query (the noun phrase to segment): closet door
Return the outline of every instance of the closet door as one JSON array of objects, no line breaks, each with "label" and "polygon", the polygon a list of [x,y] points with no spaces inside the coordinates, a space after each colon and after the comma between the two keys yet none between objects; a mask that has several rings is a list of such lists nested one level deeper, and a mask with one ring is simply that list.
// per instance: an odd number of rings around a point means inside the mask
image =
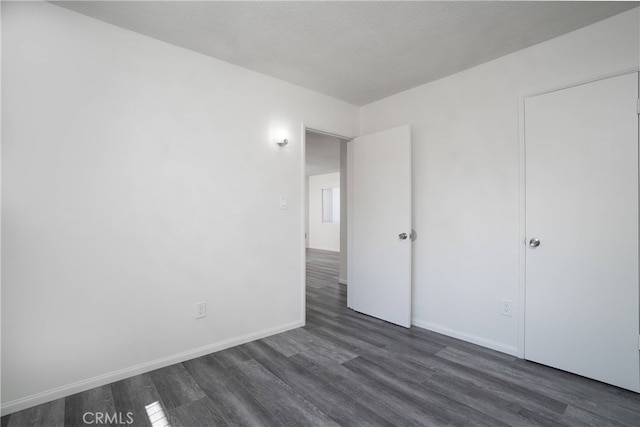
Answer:
[{"label": "closet door", "polygon": [[537,362],[628,389],[640,392],[638,255],[638,73],[632,73],[527,98],[525,103],[526,197],[526,234],[525,358]]}]

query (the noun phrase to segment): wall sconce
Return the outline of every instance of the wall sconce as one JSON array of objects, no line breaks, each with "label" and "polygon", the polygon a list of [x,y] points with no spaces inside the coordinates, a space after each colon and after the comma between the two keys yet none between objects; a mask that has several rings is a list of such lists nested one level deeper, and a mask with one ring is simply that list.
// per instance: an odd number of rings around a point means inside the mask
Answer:
[{"label": "wall sconce", "polygon": [[274,143],[281,147],[287,146],[289,142],[288,139],[289,135],[287,130],[285,126],[279,125],[271,125],[270,139],[271,143]]}]

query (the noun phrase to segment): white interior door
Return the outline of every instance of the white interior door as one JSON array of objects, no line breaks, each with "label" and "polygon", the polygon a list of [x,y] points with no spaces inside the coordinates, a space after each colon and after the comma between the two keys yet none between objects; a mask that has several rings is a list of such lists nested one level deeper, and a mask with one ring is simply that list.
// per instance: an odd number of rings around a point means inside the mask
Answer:
[{"label": "white interior door", "polygon": [[638,74],[634,73],[601,80],[525,99],[526,195],[526,233],[525,358],[631,390],[640,391],[638,257]]},{"label": "white interior door", "polygon": [[406,327],[411,326],[411,196],[411,130],[408,125],[356,138],[348,144],[348,174],[347,178],[348,208],[348,306],[357,311]]}]

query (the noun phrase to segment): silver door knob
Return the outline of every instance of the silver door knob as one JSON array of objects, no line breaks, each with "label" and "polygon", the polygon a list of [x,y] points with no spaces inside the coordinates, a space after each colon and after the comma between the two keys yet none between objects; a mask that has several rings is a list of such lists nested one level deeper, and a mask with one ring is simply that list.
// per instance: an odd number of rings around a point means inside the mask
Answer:
[{"label": "silver door knob", "polygon": [[398,235],[399,239],[404,240],[406,240],[408,236],[407,233],[401,233]]},{"label": "silver door knob", "polygon": [[532,248],[535,248],[539,246],[540,244],[540,240],[536,238],[532,238],[529,242],[529,246]]}]

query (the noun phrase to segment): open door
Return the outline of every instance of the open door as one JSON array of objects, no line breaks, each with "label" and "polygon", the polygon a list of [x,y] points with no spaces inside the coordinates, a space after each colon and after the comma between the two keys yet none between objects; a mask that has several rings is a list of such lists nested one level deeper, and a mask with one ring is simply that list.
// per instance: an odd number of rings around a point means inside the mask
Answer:
[{"label": "open door", "polygon": [[347,302],[350,309],[405,327],[411,327],[411,237],[412,215],[411,164],[411,130],[409,126],[403,126],[359,137],[348,143],[348,175],[347,179],[348,203],[348,275]]}]

